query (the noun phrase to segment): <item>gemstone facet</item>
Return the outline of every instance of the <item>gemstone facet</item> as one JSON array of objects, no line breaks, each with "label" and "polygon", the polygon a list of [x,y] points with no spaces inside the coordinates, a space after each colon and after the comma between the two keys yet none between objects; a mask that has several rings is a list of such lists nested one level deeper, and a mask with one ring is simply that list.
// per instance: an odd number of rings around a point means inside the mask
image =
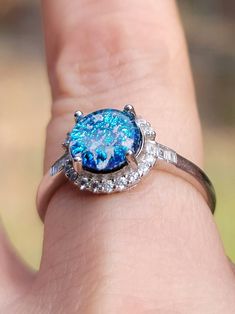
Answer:
[{"label": "gemstone facet", "polygon": [[114,109],[104,109],[89,114],[78,121],[70,134],[69,145],[70,154],[72,158],[81,157],[83,169],[91,172],[100,173],[106,173],[113,172],[121,168],[127,164],[126,157],[127,151],[131,150],[134,154],[138,154],[142,146],[142,136],[140,128],[137,125],[135,121],[135,116],[131,113]]}]

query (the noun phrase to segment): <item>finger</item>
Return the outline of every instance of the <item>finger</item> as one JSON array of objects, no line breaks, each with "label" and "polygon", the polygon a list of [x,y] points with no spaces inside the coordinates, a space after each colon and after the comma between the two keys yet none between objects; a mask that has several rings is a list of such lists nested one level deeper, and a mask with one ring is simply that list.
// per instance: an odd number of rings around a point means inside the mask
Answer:
[{"label": "finger", "polygon": [[10,245],[4,232],[0,224],[0,309],[13,303],[17,299],[24,295],[24,294],[29,288],[32,283],[33,277],[33,272],[30,271],[27,266],[23,264],[23,263],[17,255],[13,250],[13,249]]},{"label": "finger", "polygon": [[64,138],[64,134],[72,127],[71,113],[79,109],[85,112],[107,106],[121,107],[127,102],[134,104],[138,113],[149,119],[158,130],[158,140],[170,145],[196,162],[201,162],[201,147],[199,127],[192,82],[184,40],[176,9],[173,1],[148,1],[147,7],[143,1],[131,0],[127,4],[121,1],[103,1],[99,2],[73,1],[68,6],[65,1],[44,1],[44,8],[47,54],[49,74],[54,102],[52,109],[53,115],[49,128],[45,163],[47,168],[61,152],[60,145]]},{"label": "finger", "polygon": [[[222,297],[230,304],[233,283],[230,268],[225,257],[216,229],[204,201],[195,189],[179,178],[166,174],[154,172],[146,181],[130,192],[100,197],[78,192],[69,184],[62,187],[51,200],[45,222],[45,237],[42,264],[38,283],[45,286],[50,297],[50,291],[57,291],[58,306],[71,311],[77,309],[89,313],[98,307],[102,313],[109,313],[124,306],[126,312],[136,312],[139,307],[144,310],[161,305],[170,296],[179,304],[195,292],[189,284],[193,281],[198,300],[204,299],[207,285],[211,294],[218,299]],[[103,107],[116,107],[128,102],[134,104],[137,112],[150,120],[158,132],[158,140],[166,144],[197,163],[201,163],[202,155],[200,132],[194,94],[184,38],[174,1],[120,1],[116,0],[86,1],[49,1],[43,0],[48,66],[53,98],[52,118],[48,128],[45,162],[46,169],[61,153],[59,146],[65,134],[72,126],[72,113],[78,109],[86,112]],[[216,283],[218,272],[224,283],[221,287]],[[181,281],[180,292],[175,288]],[[66,302],[59,302],[62,297]]]}]

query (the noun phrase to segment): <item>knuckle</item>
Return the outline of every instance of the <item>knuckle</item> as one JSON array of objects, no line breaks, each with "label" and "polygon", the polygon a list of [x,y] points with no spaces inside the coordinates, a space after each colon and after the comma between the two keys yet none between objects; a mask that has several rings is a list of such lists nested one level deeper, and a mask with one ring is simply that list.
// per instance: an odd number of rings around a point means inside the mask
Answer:
[{"label": "knuckle", "polygon": [[[153,32],[153,22],[146,21],[137,27],[137,21],[123,16],[110,15],[101,18],[97,21],[83,25],[82,29],[77,30],[67,38],[61,41],[61,44],[50,68],[50,79],[53,91],[53,97],[56,104],[60,104],[62,99],[65,103],[80,102],[86,106],[94,106],[94,102],[113,101],[133,92],[139,91],[140,88],[144,89],[150,84],[156,84],[156,80],[161,80],[171,58],[170,46],[164,35],[164,31]],[[60,105],[53,109],[54,115],[61,114],[62,110]],[[78,109],[72,104],[73,109]],[[70,111],[71,106],[68,106]]]}]

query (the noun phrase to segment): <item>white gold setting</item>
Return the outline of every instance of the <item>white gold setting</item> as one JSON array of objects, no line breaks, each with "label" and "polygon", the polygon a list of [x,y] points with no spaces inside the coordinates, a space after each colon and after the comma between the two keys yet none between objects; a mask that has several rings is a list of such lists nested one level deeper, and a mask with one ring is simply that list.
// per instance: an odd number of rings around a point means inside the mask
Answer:
[{"label": "white gold setting", "polygon": [[[205,172],[192,162],[180,155],[170,148],[161,144],[156,141],[156,133],[149,122],[137,116],[133,106],[128,104],[124,107],[123,111],[133,116],[134,121],[142,135],[141,144],[136,154],[131,150],[127,150],[126,156],[126,163],[121,169],[111,172],[106,173],[98,172],[99,173],[88,171],[83,169],[83,162],[80,156],[74,157],[70,154],[70,145],[71,133],[68,133],[66,138],[62,146],[64,150],[64,154],[56,161],[45,175],[39,187],[37,195],[37,208],[43,221],[45,213],[52,196],[65,181],[70,180],[80,191],[88,191],[97,194],[108,194],[127,190],[138,184],[150,171],[154,167],[182,177],[194,186],[202,195],[210,208],[212,213],[214,213],[216,204],[216,197],[214,188],[211,182]],[[83,119],[84,115],[80,110],[74,113],[75,123]]]},{"label": "white gold setting", "polygon": [[75,162],[68,154],[66,154],[52,166],[51,171],[52,174],[60,171],[62,167],[66,177],[77,186],[80,190],[84,190],[96,193],[104,193],[106,194],[116,192],[120,192],[135,186],[140,181],[142,177],[146,176],[157,161],[157,144],[154,140],[156,134],[148,122],[140,118],[136,118],[136,123],[141,131],[143,139],[142,140],[143,144],[137,156],[134,156],[135,161],[135,166],[131,163],[130,163],[121,169],[112,173],[103,174],[97,173],[93,173],[83,170],[79,161]]}]

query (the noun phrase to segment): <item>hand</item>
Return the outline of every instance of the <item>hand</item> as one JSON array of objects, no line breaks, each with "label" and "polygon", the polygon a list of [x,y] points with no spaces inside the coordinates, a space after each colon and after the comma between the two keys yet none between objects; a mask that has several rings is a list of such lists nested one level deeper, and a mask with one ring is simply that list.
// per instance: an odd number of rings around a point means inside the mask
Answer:
[{"label": "hand", "polygon": [[[204,200],[195,188],[181,178],[155,170],[151,176],[130,192],[103,196],[97,196],[81,193],[67,183],[56,192],[49,205],[45,221],[45,231],[43,253],[40,271],[34,275],[20,263],[7,245],[2,233],[0,249],[1,259],[0,272],[0,313],[13,314],[57,313],[106,314],[114,313],[141,314],[167,314],[171,313],[190,314],[229,314],[235,313],[235,281],[232,268],[225,255],[211,213]],[[184,36],[180,25],[176,6],[174,0],[130,0],[126,1],[116,0],[43,0],[43,9],[48,69],[53,99],[51,120],[48,126],[45,159],[45,172],[61,153],[60,146],[66,133],[73,126],[72,115],[78,109],[86,113],[102,107],[116,107],[128,103],[134,104],[137,111],[149,120],[158,131],[158,140],[174,149],[197,164],[202,165],[202,149],[200,128]]]}]

